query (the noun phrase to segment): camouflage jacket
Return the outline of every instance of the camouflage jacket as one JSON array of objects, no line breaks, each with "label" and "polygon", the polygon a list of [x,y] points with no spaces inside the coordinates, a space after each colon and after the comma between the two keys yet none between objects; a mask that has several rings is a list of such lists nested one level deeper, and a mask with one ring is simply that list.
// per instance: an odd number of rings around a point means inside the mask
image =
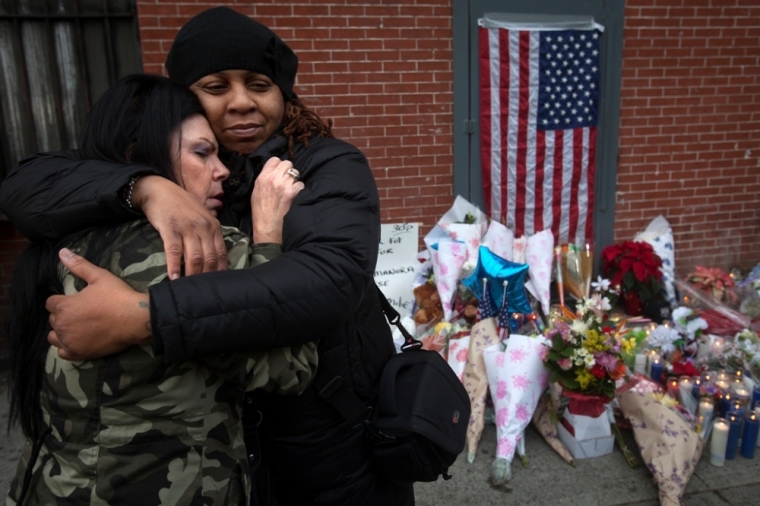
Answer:
[{"label": "camouflage jacket", "polygon": [[[41,393],[44,420],[49,429],[36,462],[24,504],[167,505],[233,505],[249,503],[249,474],[240,420],[244,391],[257,388],[284,394],[298,394],[305,388],[317,368],[316,343],[258,352],[221,354],[178,363],[165,363],[161,356],[154,356],[150,346],[134,346],[116,355],[86,362],[70,362],[59,358],[51,346],[45,364],[46,382]],[[136,290],[146,293],[150,285],[166,280],[165,256],[160,236],[146,221],[140,221],[97,230],[72,243],[71,249],[117,275]],[[264,256],[251,251],[248,238],[235,229],[225,227],[224,234],[228,249],[229,269],[243,269],[265,260]],[[8,499],[8,505],[16,505],[31,454],[31,444],[26,444]],[[84,283],[60,267],[65,294],[77,293]]]}]

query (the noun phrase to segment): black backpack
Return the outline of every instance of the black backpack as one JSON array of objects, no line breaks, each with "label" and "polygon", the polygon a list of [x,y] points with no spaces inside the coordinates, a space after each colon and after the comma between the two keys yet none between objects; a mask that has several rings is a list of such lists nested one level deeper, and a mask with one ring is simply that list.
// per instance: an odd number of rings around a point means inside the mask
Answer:
[{"label": "black backpack", "polygon": [[449,480],[448,469],[464,449],[471,408],[469,396],[460,380],[439,353],[421,349],[422,343],[413,338],[400,323],[400,316],[377,288],[381,304],[388,320],[399,328],[406,340],[401,353],[392,356],[383,369],[374,406],[367,409],[338,376],[315,385],[324,399],[335,407],[350,424],[361,423],[365,425],[375,464],[382,474],[394,482],[436,481],[439,475]]}]

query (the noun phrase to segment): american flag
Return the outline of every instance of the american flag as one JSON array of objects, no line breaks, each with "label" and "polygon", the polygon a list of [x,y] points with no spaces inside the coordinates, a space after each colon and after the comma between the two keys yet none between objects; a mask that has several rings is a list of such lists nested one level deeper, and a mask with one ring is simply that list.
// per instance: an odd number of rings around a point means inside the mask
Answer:
[{"label": "american flag", "polygon": [[599,79],[599,30],[524,30],[479,27],[479,29],[481,125],[481,160],[486,210],[491,217],[512,228],[516,236],[533,234],[550,227],[559,243],[585,244],[593,238],[593,213]]},{"label": "american flag", "polygon": [[480,297],[478,303],[476,318],[476,323],[494,316],[495,312],[487,286],[487,278],[482,279],[483,289]]}]

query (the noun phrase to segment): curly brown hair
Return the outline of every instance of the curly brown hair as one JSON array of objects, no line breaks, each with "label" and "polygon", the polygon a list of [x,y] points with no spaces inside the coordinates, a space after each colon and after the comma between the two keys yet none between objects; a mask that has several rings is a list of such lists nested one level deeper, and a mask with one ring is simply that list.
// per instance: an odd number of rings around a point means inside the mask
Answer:
[{"label": "curly brown hair", "polygon": [[282,133],[288,140],[288,147],[290,155],[294,157],[294,147],[296,142],[302,143],[306,147],[308,147],[308,139],[314,135],[321,137],[334,137],[332,130],[333,120],[324,120],[315,112],[307,108],[296,95],[293,98],[285,102],[285,110],[283,120],[283,128]]}]

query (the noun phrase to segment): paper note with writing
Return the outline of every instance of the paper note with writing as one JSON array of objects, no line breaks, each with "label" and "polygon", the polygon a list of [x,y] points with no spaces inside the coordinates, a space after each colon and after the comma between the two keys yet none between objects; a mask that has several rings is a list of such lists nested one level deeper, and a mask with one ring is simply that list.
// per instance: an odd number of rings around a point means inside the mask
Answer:
[{"label": "paper note with writing", "polygon": [[402,318],[410,313],[413,299],[412,288],[415,267],[418,263],[416,256],[418,252],[419,236],[419,223],[409,224],[382,224],[378,259],[374,277],[377,284],[394,307],[400,314]]}]

